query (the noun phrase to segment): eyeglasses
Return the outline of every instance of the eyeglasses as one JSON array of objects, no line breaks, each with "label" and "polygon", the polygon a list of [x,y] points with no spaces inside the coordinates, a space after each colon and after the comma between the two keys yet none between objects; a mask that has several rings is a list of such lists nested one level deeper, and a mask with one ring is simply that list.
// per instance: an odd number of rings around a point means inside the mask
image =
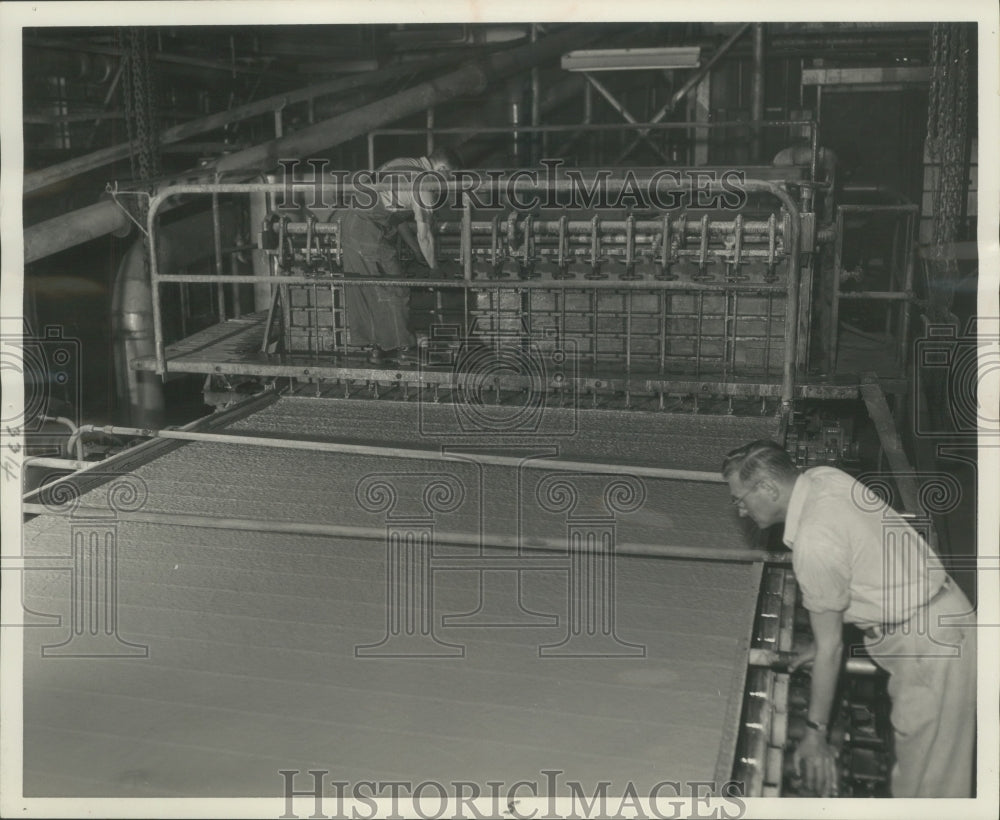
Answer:
[{"label": "eyeglasses", "polygon": [[759,486],[760,482],[756,482],[753,486],[742,495],[738,497],[732,497],[731,500],[732,505],[738,507],[743,504],[746,497],[751,493]]}]

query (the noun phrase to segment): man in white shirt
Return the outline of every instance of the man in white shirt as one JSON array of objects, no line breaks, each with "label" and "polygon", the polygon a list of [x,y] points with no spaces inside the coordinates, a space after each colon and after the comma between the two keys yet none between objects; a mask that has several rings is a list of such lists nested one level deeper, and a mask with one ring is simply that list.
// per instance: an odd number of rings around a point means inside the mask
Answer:
[{"label": "man in white shirt", "polygon": [[891,698],[896,760],[892,773],[892,795],[898,797],[971,797],[975,738],[976,649],[974,608],[944,570],[933,550],[906,521],[866,487],[841,470],[820,466],[800,473],[783,447],[772,441],[754,441],[727,454],[722,470],[741,516],[749,516],[762,529],[784,521],[783,541],[792,551],[792,564],[811,623],[815,643],[797,656],[792,668],[812,663],[811,693],[806,732],[794,755],[808,787],[823,795],[837,793],[836,760],[826,736],[842,661],[844,623],[853,623],[863,631],[868,654],[890,674],[888,689]]}]

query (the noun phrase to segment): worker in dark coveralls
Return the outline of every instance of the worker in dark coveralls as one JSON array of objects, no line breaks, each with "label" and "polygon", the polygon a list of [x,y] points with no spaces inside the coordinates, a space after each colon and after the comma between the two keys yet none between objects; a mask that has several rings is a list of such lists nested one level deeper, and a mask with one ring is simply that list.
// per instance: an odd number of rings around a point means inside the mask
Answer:
[{"label": "worker in dark coveralls", "polygon": [[[394,159],[377,169],[383,178],[391,171],[394,183],[392,190],[380,191],[372,208],[353,207],[341,222],[343,263],[345,273],[366,277],[402,278],[403,272],[397,249],[397,234],[432,269],[437,267],[431,225],[431,214],[426,205],[436,199],[434,191],[419,195],[413,187],[422,173],[448,171],[457,166],[455,155],[447,149],[437,149],[427,157]],[[351,348],[367,350],[370,363],[377,363],[387,356],[402,360],[415,359],[416,340],[409,327],[409,288],[378,285],[366,287],[345,287],[345,301]],[[416,224],[415,240],[411,227]]]},{"label": "worker in dark coveralls", "polygon": [[893,797],[971,797],[972,793],[976,719],[976,650],[975,615],[968,599],[947,574],[933,550],[908,523],[870,490],[842,471],[825,465],[799,472],[782,446],[770,441],[754,441],[727,454],[722,471],[741,516],[749,516],[761,529],[784,521],[783,542],[792,550],[792,565],[809,615],[815,643],[797,653],[791,668],[812,664],[811,691],[806,732],[795,751],[796,764],[809,789],[821,795],[837,794],[836,760],[826,737],[842,661],[843,623],[860,627],[869,656],[888,672],[896,758],[890,779]]}]

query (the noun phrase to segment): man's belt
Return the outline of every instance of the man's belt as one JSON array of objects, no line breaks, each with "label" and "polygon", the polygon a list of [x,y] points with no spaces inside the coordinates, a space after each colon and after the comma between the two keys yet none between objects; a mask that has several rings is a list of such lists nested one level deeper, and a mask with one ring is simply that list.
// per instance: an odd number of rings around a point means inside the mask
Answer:
[{"label": "man's belt", "polygon": [[926,608],[939,599],[951,588],[952,582],[951,576],[946,576],[944,581],[935,593],[910,616],[909,620],[896,623],[885,623],[871,626],[861,629],[862,633],[869,639],[877,639],[887,632],[892,630],[911,620],[920,610]]}]

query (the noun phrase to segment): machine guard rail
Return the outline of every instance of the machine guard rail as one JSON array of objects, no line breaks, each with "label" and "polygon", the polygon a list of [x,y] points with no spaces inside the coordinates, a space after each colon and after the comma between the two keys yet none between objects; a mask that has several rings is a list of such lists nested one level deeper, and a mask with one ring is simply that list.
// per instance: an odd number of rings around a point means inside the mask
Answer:
[{"label": "machine guard rail", "polygon": [[[149,257],[157,373],[163,377],[168,371],[164,339],[160,295],[161,283],[192,281],[227,283],[275,283],[275,276],[230,276],[220,272],[216,275],[186,276],[163,274],[159,271],[155,227],[159,211],[170,198],[186,195],[211,195],[215,206],[220,194],[235,194],[305,192],[315,189],[315,182],[263,183],[210,183],[167,186],[150,198],[148,214]],[[767,181],[750,179],[740,183],[745,193],[761,193],[773,195],[786,209],[789,224],[788,249],[788,274],[786,286],[786,312],[781,400],[783,411],[787,412],[792,403],[796,362],[800,260],[801,217],[795,201],[780,185]],[[499,281],[473,281],[471,253],[464,253],[464,280],[386,280],[352,279],[351,285],[403,285],[411,287],[441,287],[445,285],[468,289],[533,287],[529,282],[506,283]],[[697,189],[717,193],[726,192],[721,182],[708,182],[697,186],[690,180],[667,180],[664,189],[691,192]],[[678,283],[642,281],[603,283],[604,287],[653,290],[668,289]],[[555,180],[542,186],[538,183],[521,180],[514,187],[522,192],[543,187],[555,191],[572,190],[573,182],[569,180]],[[471,213],[468,197],[456,181],[449,180],[444,183],[450,194],[463,193],[463,223],[471,229]],[[370,184],[363,191],[353,184],[343,183],[340,189],[345,193],[392,190],[395,182]],[[624,187],[626,180],[609,179],[606,184],[613,190]],[[297,277],[281,277],[281,284],[294,284]],[[577,288],[592,288],[596,283],[574,283]],[[314,278],[298,277],[310,284],[317,282]],[[547,288],[556,283],[544,282]],[[685,282],[684,288],[695,289]]]}]

